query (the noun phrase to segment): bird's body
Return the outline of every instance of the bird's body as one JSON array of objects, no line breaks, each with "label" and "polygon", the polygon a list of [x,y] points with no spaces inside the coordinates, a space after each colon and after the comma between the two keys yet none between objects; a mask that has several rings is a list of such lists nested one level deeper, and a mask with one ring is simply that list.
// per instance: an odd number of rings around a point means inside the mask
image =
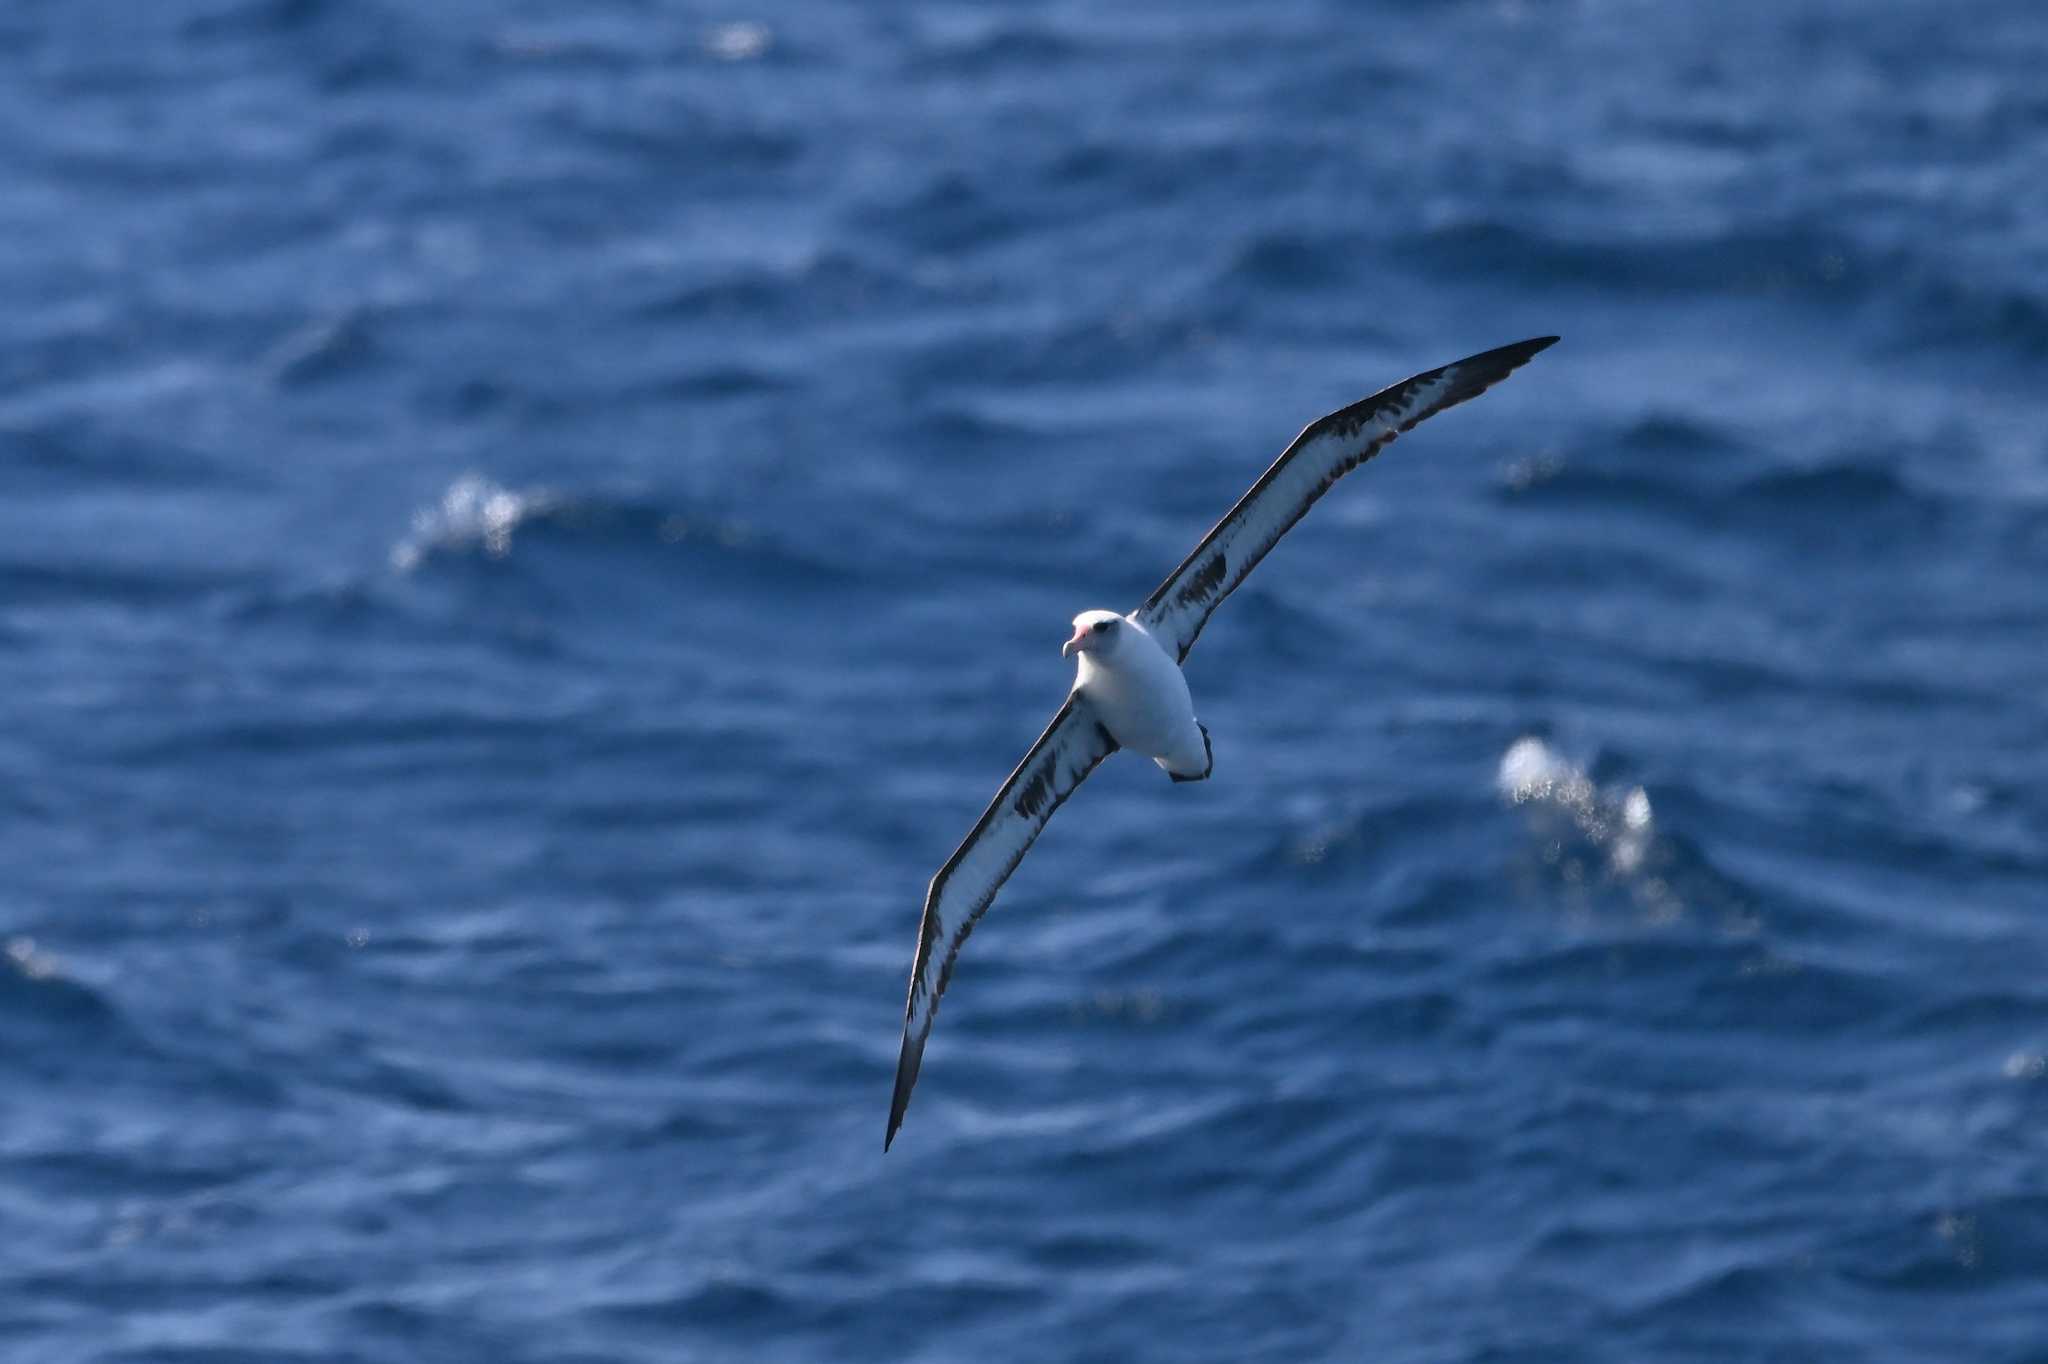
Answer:
[{"label": "bird's body", "polygon": [[1206,733],[1195,716],[1189,686],[1177,661],[1137,619],[1107,611],[1090,611],[1076,618],[1076,638],[1069,645],[1079,659],[1073,693],[1089,704],[1098,720],[1120,747],[1153,759],[1164,771],[1183,781],[1207,778],[1212,765]]},{"label": "bird's body", "polygon": [[920,926],[885,1145],[894,1139],[918,1076],[925,1043],[961,947],[1001,886],[1056,810],[1099,763],[1122,746],[1152,759],[1176,781],[1202,781],[1214,769],[1208,732],[1196,718],[1182,664],[1212,612],[1331,484],[1425,418],[1480,394],[1558,338],[1544,337],[1499,348],[1417,375],[1310,424],[1144,604],[1127,615],[1092,610],[1074,618],[1075,632],[1062,653],[1078,655],[1076,679],[1066,702],[930,885]]}]

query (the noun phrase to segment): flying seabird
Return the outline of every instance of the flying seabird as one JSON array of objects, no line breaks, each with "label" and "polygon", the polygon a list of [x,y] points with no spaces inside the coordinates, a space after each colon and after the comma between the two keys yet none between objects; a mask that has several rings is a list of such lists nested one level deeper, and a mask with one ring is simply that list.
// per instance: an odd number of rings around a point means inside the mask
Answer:
[{"label": "flying seabird", "polygon": [[938,1004],[964,941],[1051,816],[1095,768],[1121,746],[1152,758],[1175,782],[1204,780],[1214,768],[1209,733],[1196,717],[1181,666],[1214,609],[1335,481],[1426,418],[1484,392],[1559,338],[1550,335],[1500,347],[1406,379],[1308,425],[1197,547],[1142,605],[1126,615],[1098,609],[1079,614],[1061,654],[1077,657],[1077,674],[1067,700],[929,886],[910,978],[903,1035],[884,1147],[892,1143],[911,1096]]}]

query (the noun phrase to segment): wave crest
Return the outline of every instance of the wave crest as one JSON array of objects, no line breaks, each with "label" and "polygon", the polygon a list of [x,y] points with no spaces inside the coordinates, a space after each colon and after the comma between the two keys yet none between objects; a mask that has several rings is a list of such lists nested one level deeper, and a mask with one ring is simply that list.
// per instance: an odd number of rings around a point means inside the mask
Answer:
[{"label": "wave crest", "polygon": [[501,558],[509,554],[515,533],[524,522],[556,505],[557,499],[543,490],[516,492],[479,475],[465,475],[450,486],[438,503],[415,514],[410,534],[392,548],[391,565],[401,573],[410,573],[434,550],[479,547],[490,557]]},{"label": "wave crest", "polygon": [[1640,870],[1654,834],[1654,816],[1646,790],[1639,785],[1620,790],[1600,790],[1583,770],[1565,759],[1536,737],[1525,737],[1512,744],[1501,760],[1496,782],[1504,799],[1515,805],[1540,803],[1564,813],[1584,838],[1606,852],[1612,870],[1624,876]]}]

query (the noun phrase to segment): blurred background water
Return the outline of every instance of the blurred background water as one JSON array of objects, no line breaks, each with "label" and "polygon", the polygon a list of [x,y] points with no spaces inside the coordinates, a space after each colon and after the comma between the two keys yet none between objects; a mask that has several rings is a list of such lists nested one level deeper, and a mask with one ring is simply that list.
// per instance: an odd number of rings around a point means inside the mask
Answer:
[{"label": "blurred background water", "polygon": [[[0,32],[0,1358],[25,1361],[1370,1360],[2048,1360],[2048,690],[2048,25],[2033,0],[1163,4],[704,5],[568,0],[21,0]],[[1055,820],[963,957],[897,1150],[879,1148],[923,886],[1061,698],[1068,616],[1138,602],[1305,421],[1422,367],[1553,330],[1566,339],[1499,390],[1424,427],[1324,501],[1217,618],[1188,665],[1217,778],[1189,788],[1119,758]]]}]

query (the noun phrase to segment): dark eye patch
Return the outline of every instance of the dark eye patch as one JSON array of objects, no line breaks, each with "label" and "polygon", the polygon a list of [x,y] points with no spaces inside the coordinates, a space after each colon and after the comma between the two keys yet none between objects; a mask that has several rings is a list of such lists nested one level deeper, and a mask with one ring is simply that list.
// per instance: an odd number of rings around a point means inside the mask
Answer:
[{"label": "dark eye patch", "polygon": [[1096,622],[1092,628],[1094,632],[1099,633],[1106,631],[1108,629],[1111,622],[1104,620]]}]

